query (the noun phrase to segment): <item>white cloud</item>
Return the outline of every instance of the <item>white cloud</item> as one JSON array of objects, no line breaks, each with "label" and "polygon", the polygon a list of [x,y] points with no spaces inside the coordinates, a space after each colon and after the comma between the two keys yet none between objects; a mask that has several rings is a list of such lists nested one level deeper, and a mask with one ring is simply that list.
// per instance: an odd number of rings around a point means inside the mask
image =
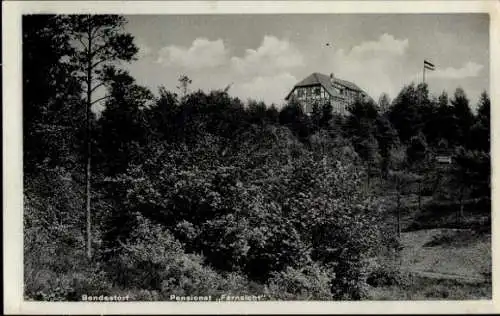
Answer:
[{"label": "white cloud", "polygon": [[367,54],[387,54],[399,56],[405,53],[409,45],[408,39],[400,40],[397,39],[392,35],[385,33],[381,35],[377,41],[370,41],[364,42],[358,45],[353,47],[350,54],[354,56],[359,56]]},{"label": "white cloud", "polygon": [[286,39],[279,39],[275,36],[265,35],[261,44],[256,50],[252,49],[247,49],[243,57],[232,57],[231,62],[233,69],[240,73],[267,75],[300,66],[304,65],[304,59],[302,55],[296,47]]},{"label": "white cloud", "polygon": [[[397,92],[407,74],[405,63],[405,56],[409,46],[409,39],[398,39],[389,34],[383,34],[375,41],[363,42],[346,51],[342,49],[334,50],[332,55],[328,58],[327,62],[317,66],[326,73],[332,72],[340,78],[351,81],[357,84],[375,99],[383,92],[387,92],[393,97]],[[235,84],[230,92],[243,99],[252,98],[264,100],[268,103],[273,102],[279,104],[283,103],[284,98],[287,94],[298,81],[296,77],[291,74],[294,70],[306,64],[315,63],[315,57],[303,55],[293,44],[286,40],[281,40],[273,36],[265,36],[260,46],[256,50],[248,49],[243,57],[231,57],[231,67],[237,73],[242,74],[240,83]]]},{"label": "white cloud", "polygon": [[430,77],[446,79],[461,79],[478,76],[480,72],[485,66],[472,62],[468,62],[460,68],[456,68],[450,67],[443,69],[436,68],[436,70],[428,72],[429,76]]},{"label": "white cloud", "polygon": [[377,41],[369,41],[360,43],[347,52],[341,49],[335,51],[327,64],[339,78],[351,81],[355,83],[364,90],[376,100],[383,91],[393,97],[397,94],[402,84],[407,76],[407,68],[406,55],[409,45],[408,39],[398,39],[389,34],[382,34]]},{"label": "white cloud", "polygon": [[291,89],[297,82],[297,78],[287,72],[283,72],[275,75],[258,76],[248,81],[234,84],[231,88],[230,93],[231,94],[240,98],[245,101],[249,98],[259,101],[264,101],[268,104],[274,103],[279,107],[284,101],[284,99]]},{"label": "white cloud", "polygon": [[223,41],[220,39],[213,41],[211,41],[205,38],[197,38],[192,43],[190,47],[185,47],[172,45],[160,49],[157,62],[165,66],[178,66],[196,70],[215,67],[223,65],[227,59],[228,52],[224,45]]}]

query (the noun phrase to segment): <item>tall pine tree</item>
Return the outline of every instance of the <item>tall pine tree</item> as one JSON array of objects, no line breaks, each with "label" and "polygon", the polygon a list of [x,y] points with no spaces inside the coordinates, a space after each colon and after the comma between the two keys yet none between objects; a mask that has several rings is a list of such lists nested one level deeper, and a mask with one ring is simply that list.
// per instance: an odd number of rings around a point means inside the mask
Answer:
[{"label": "tall pine tree", "polygon": [[92,136],[91,132],[93,115],[91,106],[108,97],[106,95],[95,99],[98,89],[106,84],[106,74],[109,69],[115,67],[119,61],[132,61],[138,50],[134,43],[131,35],[124,32],[125,18],[117,15],[74,15],[69,18],[71,26],[70,34],[75,45],[75,50],[72,61],[77,68],[77,75],[83,83],[85,94],[86,124],[86,201],[85,206],[87,217],[87,254],[90,260],[92,252],[91,217],[91,174]]},{"label": "tall pine tree", "polygon": [[488,95],[485,91],[481,95],[478,106],[477,114],[474,125],[472,128],[472,133],[474,141],[474,147],[479,150],[486,152],[490,152],[490,100]]},{"label": "tall pine tree", "polygon": [[469,104],[469,100],[466,95],[464,90],[461,88],[457,88],[451,101],[453,118],[455,127],[456,127],[455,132],[457,140],[458,145],[469,146],[471,142],[470,135],[471,128],[474,122],[474,117],[471,111]]}]

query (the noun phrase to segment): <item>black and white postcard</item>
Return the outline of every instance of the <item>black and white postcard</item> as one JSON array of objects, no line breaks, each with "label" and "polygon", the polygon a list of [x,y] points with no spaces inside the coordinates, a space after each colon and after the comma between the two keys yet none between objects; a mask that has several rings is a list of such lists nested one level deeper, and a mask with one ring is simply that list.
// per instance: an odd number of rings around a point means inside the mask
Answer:
[{"label": "black and white postcard", "polygon": [[498,81],[499,7],[497,1],[329,1],[105,2],[10,2],[3,2],[4,180],[4,252],[6,313],[66,313],[332,313],[499,312],[493,296],[494,192],[494,112],[491,105],[498,102]]}]

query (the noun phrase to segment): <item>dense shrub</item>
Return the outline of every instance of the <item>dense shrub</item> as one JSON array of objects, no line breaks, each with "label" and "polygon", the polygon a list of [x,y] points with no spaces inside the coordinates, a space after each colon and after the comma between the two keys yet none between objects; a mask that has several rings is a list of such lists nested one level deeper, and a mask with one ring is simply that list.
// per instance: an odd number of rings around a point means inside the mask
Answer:
[{"label": "dense shrub", "polygon": [[69,272],[62,273],[50,267],[43,268],[39,267],[34,267],[28,264],[25,269],[25,297],[29,300],[58,301],[80,301],[83,295],[112,295],[112,285],[108,280],[106,275],[101,269],[93,267],[80,267]]},{"label": "dense shrub", "polygon": [[313,264],[306,267],[297,269],[289,267],[279,272],[274,272],[272,276],[269,280],[265,292],[271,299],[286,300],[327,300],[332,299],[331,286],[331,280],[334,276],[332,271],[329,271],[316,264]]},{"label": "dense shrub", "polygon": [[[138,164],[131,164],[125,173],[106,178],[97,198],[104,201],[96,215],[100,225],[96,227],[103,239],[96,258],[101,264],[102,278],[122,289],[130,289],[134,297],[151,300],[164,299],[171,295],[196,295],[224,293],[259,294],[259,287],[250,284],[268,284],[268,292],[282,299],[302,298],[327,299],[359,299],[364,297],[368,258],[375,255],[382,246],[388,246],[386,228],[381,224],[382,204],[370,198],[368,191],[362,190],[364,170],[355,151],[344,138],[320,131],[311,137],[308,145],[303,144],[285,127],[261,125],[234,137],[242,142],[229,143],[221,136],[206,134],[188,142],[156,142],[145,150],[145,159]],[[83,241],[80,230],[78,243],[81,257]]]},{"label": "dense shrub", "polygon": [[95,293],[104,294],[110,290],[110,285],[98,263],[88,261],[84,251],[83,218],[81,208],[83,200],[82,195],[82,187],[72,178],[70,173],[61,168],[55,168],[32,173],[25,180],[24,211],[24,265],[25,295],[26,299],[47,300],[80,300],[82,294],[90,294]]},{"label": "dense shrub", "polygon": [[[309,262],[315,261],[331,270],[337,277],[332,280],[330,291],[335,297],[359,298],[365,274],[366,260],[383,241],[380,226],[380,207],[370,201],[366,193],[359,189],[362,182],[362,169],[356,162],[356,153],[344,142],[332,139],[330,144],[328,134],[320,134],[311,143],[315,151],[309,151],[285,128],[271,128],[263,126],[246,133],[241,144],[228,146],[221,137],[209,134],[190,144],[158,144],[158,149],[141,164],[131,167],[128,173],[119,177],[127,190],[121,209],[135,210],[168,230],[168,238],[163,243],[177,249],[171,257],[181,257],[189,261],[181,264],[191,269],[182,273],[198,273],[195,267],[205,268],[201,259],[188,253],[203,253],[203,257],[209,265],[220,271],[244,274],[254,281],[265,282],[272,276],[288,268],[299,269]],[[143,289],[160,289],[159,280],[165,280],[165,275],[134,276],[132,267],[126,270],[133,274],[122,279],[141,281]],[[151,256],[157,251],[152,249],[145,254],[151,271],[163,270]],[[126,239],[136,232],[105,237],[111,239]],[[218,283],[210,278],[207,271],[207,283]],[[123,263],[132,260],[128,257],[120,259]]]},{"label": "dense shrub", "polygon": [[373,255],[381,241],[380,208],[366,197],[359,188],[361,179],[355,165],[344,160],[343,156],[337,155],[334,160],[325,156],[319,161],[307,159],[295,170],[291,192],[296,192],[296,195],[291,195],[286,207],[293,213],[303,239],[309,241],[312,247],[311,259],[320,262],[333,270],[335,276],[332,280],[332,293],[335,298],[343,298],[358,299],[362,296],[366,265],[366,260]]},{"label": "dense shrub", "polygon": [[370,272],[367,278],[367,284],[375,287],[392,286],[396,285],[401,286],[407,286],[410,281],[410,275],[402,272],[398,266],[394,264],[389,265],[383,264],[384,265],[379,265]]},{"label": "dense shrub", "polygon": [[123,250],[120,256],[110,263],[110,277],[121,286],[127,288],[136,288],[144,290],[154,297],[154,293],[159,293],[159,299],[167,299],[171,295],[213,295],[230,292],[236,294],[243,293],[246,289],[247,280],[242,276],[231,274],[224,276],[219,274],[208,266],[204,265],[203,256],[185,253],[180,242],[175,239],[168,231],[159,225],[155,224],[138,214],[138,225],[129,239],[122,243]]}]

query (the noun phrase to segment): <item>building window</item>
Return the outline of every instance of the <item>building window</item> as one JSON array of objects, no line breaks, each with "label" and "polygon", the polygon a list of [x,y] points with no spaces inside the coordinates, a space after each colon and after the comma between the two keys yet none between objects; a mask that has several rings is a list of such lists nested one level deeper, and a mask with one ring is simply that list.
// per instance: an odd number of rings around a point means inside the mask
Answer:
[{"label": "building window", "polygon": [[303,97],[304,95],[304,90],[302,89],[298,89],[297,92],[297,96],[299,97]]},{"label": "building window", "polygon": [[314,94],[316,95],[320,95],[321,93],[321,88],[319,87],[315,87],[314,90]]},{"label": "building window", "polygon": [[313,109],[312,111],[312,104],[310,103],[306,103],[305,106],[305,114],[309,114],[312,113]]}]

